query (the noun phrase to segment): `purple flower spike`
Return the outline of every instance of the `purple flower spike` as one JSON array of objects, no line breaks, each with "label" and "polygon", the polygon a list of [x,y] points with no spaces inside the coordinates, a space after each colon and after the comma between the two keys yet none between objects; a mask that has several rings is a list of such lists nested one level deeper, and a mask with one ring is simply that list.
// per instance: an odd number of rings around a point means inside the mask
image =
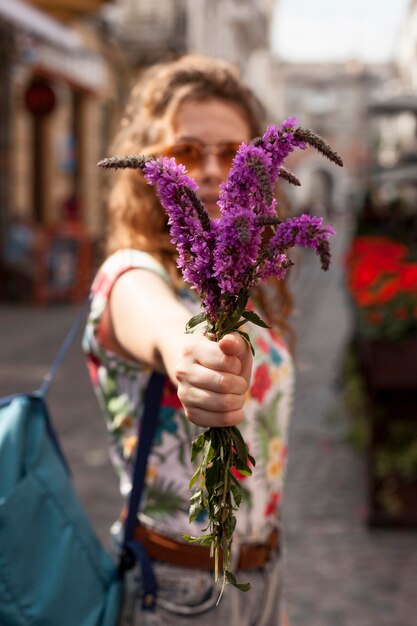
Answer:
[{"label": "purple flower spike", "polygon": [[270,176],[271,164],[271,159],[264,149],[252,145],[242,144],[235,157],[226,182],[221,185],[219,203],[221,214],[224,215],[238,206],[247,208],[256,213],[270,213],[270,206],[273,201]]},{"label": "purple flower spike", "polygon": [[276,201],[273,195],[273,189],[279,175],[280,169],[286,157],[296,148],[304,148],[306,144],[294,138],[295,118],[289,118],[282,123],[279,129],[274,126],[269,126],[262,138],[255,140],[252,145],[242,144],[234,158],[232,167],[226,182],[221,187],[219,203],[222,216],[218,223],[214,256],[214,275],[217,279],[221,291],[237,295],[241,289],[251,290],[255,281],[262,280],[271,275],[283,277],[288,266],[274,260],[270,260],[258,259],[264,226],[258,217],[276,217]]},{"label": "purple flower spike", "polygon": [[276,184],[280,169],[288,155],[296,149],[305,149],[306,145],[305,142],[296,139],[294,135],[295,131],[295,126],[297,122],[296,118],[292,117],[281,123],[279,128],[273,125],[269,126],[262,137],[254,140],[254,145],[259,147],[269,156],[271,164],[270,174],[271,184]]},{"label": "purple flower spike", "polygon": [[290,248],[296,245],[307,248],[313,249],[320,258],[322,269],[327,270],[330,262],[330,253],[329,240],[330,236],[335,234],[333,228],[329,226],[323,227],[323,218],[304,214],[297,217],[287,219],[277,226],[275,233],[270,240],[268,246],[268,257],[273,258],[277,255],[284,253]]},{"label": "purple flower spike", "polygon": [[252,210],[239,207],[237,209],[223,215],[218,225],[214,258],[214,275],[222,292],[237,295],[241,289],[250,289],[253,277],[253,269],[256,263],[261,240],[262,228],[256,225],[256,216]]},{"label": "purple flower spike", "polygon": [[[274,187],[288,155],[296,149],[304,149],[309,144],[338,164],[342,164],[340,159],[323,140],[310,131],[297,127],[297,119],[291,116],[278,126],[269,126],[263,136],[256,139],[250,144],[242,143],[235,157],[226,182],[221,185],[219,203],[221,218],[212,220],[198,197],[196,183],[187,176],[186,168],[171,158],[115,157],[99,162],[102,167],[129,167],[141,170],[149,183],[156,186],[158,195],[167,214],[171,238],[178,251],[178,265],[185,280],[200,296],[212,331],[219,338],[226,327],[232,307],[236,305],[237,321],[254,286],[272,276],[282,279],[291,263],[287,255],[288,250],[296,245],[313,249],[321,259],[322,268],[327,270],[330,260],[329,237],[335,232],[329,227],[323,227],[322,219],[305,215],[280,222],[276,212],[276,200],[274,196]],[[264,235],[266,228],[271,229],[265,242]]]},{"label": "purple flower spike", "polygon": [[286,254],[274,254],[271,258],[267,258],[265,261],[260,263],[256,271],[256,282],[265,282],[272,276],[274,276],[280,280],[284,279],[288,269],[290,268],[293,263],[289,260]]},{"label": "purple flower spike", "polygon": [[211,309],[218,298],[218,287],[213,278],[213,262],[214,232],[211,221],[196,193],[198,187],[195,182],[187,176],[185,167],[174,160],[166,157],[147,162],[143,169],[144,176],[151,185],[155,185],[162,205],[167,213],[171,239],[177,249],[178,255],[177,263],[182,272],[184,280],[201,295],[207,313],[211,319],[215,313]]}]

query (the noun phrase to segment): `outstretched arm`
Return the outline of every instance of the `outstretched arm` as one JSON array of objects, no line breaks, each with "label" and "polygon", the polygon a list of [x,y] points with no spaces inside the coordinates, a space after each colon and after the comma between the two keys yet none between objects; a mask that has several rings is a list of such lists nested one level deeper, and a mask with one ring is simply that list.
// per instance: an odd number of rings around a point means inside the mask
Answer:
[{"label": "outstretched arm", "polygon": [[159,276],[147,270],[138,269],[127,272],[118,279],[112,291],[107,312],[109,339],[118,352],[148,364],[160,371],[165,371],[174,384],[178,386],[178,394],[188,418],[201,427],[237,425],[243,418],[243,401],[250,382],[252,359],[249,347],[242,337],[236,333],[225,336],[219,343],[210,341],[201,333],[185,335],[185,326],[190,317],[189,311],[178,301],[170,288]]}]

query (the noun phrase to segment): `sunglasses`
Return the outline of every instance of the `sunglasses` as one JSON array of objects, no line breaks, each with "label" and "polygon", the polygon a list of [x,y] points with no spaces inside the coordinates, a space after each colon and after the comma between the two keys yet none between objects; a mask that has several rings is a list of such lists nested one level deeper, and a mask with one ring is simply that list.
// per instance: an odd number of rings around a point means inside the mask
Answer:
[{"label": "sunglasses", "polygon": [[202,143],[192,142],[183,142],[166,147],[162,152],[163,156],[176,158],[175,160],[185,166],[189,172],[203,167],[205,158],[211,154],[216,155],[222,169],[226,171],[230,169],[234,157],[241,143],[231,142],[227,142],[210,146]]}]

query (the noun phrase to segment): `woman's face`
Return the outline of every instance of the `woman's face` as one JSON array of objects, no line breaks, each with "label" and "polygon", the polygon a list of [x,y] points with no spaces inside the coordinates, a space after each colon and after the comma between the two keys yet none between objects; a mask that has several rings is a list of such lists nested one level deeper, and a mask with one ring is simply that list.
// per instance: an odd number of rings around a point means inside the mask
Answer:
[{"label": "woman's face", "polygon": [[225,181],[233,158],[241,142],[250,140],[250,129],[243,113],[238,106],[213,98],[206,101],[194,101],[186,102],[180,106],[173,125],[168,134],[166,154],[175,157],[176,161],[185,165],[190,176],[195,180],[199,187],[199,195],[211,217],[219,217],[220,211],[216,203],[219,197],[219,186],[221,182]]}]

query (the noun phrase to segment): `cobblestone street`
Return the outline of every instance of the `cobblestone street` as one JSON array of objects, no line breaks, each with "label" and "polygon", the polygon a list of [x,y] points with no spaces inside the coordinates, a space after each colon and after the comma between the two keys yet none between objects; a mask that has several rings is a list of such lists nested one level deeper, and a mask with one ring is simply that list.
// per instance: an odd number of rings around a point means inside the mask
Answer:
[{"label": "cobblestone street", "polygon": [[[333,265],[327,275],[320,271],[318,261],[307,252],[300,257],[294,283],[297,302],[298,374],[295,404],[290,437],[290,456],[284,505],[286,536],[286,587],[291,626],[417,626],[415,603],[417,592],[417,532],[371,531],[366,527],[366,488],[364,460],[345,443],[349,419],[343,407],[337,382],[344,348],[349,337],[349,322],[344,292],[341,260],[346,236],[342,229],[335,248]],[[50,392],[51,411],[73,471],[78,491],[103,541],[107,540],[108,527],[117,515],[121,506],[116,477],[108,462],[105,430],[88,379],[78,339],[74,344]],[[1,344],[0,369],[0,391],[2,395],[36,388],[48,368],[73,318],[76,308],[68,306],[52,306],[42,310],[3,305],[0,309]]]}]

